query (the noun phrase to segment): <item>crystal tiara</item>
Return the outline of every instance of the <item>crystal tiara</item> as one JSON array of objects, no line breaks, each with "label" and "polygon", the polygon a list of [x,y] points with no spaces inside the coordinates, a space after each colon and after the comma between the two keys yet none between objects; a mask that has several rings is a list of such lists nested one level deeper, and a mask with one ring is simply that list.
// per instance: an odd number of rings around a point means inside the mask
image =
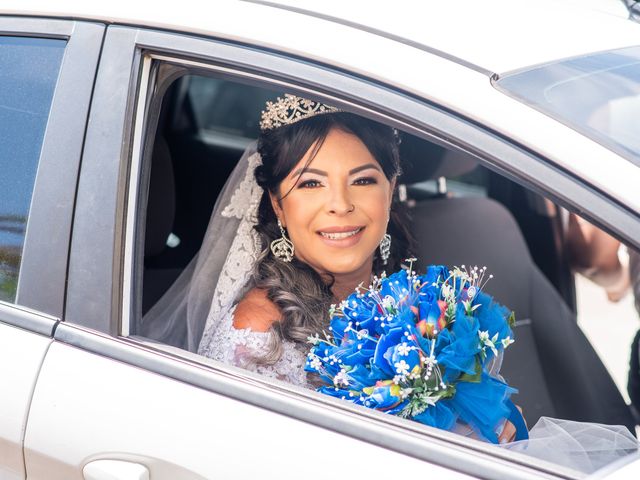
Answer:
[{"label": "crystal tiara", "polygon": [[285,94],[283,98],[279,96],[275,102],[268,101],[266,104],[266,110],[262,111],[261,116],[260,129],[264,131],[286,125],[292,124],[298,121],[320,114],[338,112],[342,111],[340,109],[312,100],[307,99],[290,94]]}]

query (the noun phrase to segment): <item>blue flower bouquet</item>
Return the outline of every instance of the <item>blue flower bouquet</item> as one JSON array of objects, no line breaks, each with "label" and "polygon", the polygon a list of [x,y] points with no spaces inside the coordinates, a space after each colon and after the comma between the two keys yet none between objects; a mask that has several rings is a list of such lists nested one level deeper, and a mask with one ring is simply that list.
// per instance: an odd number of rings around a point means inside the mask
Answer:
[{"label": "blue flower bouquet", "polygon": [[452,430],[458,421],[466,423],[480,436],[494,443],[498,442],[496,431],[506,419],[512,420],[517,429],[516,440],[527,438],[526,425],[509,396],[518,391],[491,374],[490,365],[513,341],[514,314],[481,290],[491,276],[486,274],[486,268],[455,268],[450,271],[446,266],[429,266],[424,275],[417,275],[412,269],[413,259],[409,259],[410,267],[388,276],[375,277],[369,288],[360,287],[338,306],[331,306],[329,332],[308,338],[313,345],[308,355],[304,370],[317,373],[325,384],[317,391],[370,408],[417,421],[441,429]]}]

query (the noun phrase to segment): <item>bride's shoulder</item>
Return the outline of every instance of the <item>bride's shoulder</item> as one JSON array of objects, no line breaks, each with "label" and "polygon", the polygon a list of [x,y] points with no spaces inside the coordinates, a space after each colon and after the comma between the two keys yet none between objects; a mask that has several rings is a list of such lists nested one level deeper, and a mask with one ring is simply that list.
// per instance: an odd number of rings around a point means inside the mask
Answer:
[{"label": "bride's shoulder", "polygon": [[267,296],[266,290],[257,288],[253,288],[239,301],[235,309],[233,317],[233,326],[237,329],[248,329],[258,332],[264,332],[268,331],[273,322],[280,320],[281,316],[280,310]]}]

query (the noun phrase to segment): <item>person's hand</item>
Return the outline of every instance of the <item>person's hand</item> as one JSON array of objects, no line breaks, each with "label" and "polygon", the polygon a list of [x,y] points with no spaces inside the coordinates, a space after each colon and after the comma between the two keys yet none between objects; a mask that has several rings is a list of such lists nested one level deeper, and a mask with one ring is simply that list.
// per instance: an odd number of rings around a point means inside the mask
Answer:
[{"label": "person's hand", "polygon": [[[500,444],[508,443],[513,441],[515,437],[516,433],[516,429],[514,425],[510,421],[506,421],[502,432],[498,438]],[[522,408],[516,405],[516,406],[522,415]],[[525,422],[526,425],[526,419]],[[524,420],[524,415],[523,418]]]},{"label": "person's hand", "polygon": [[625,296],[630,284],[628,266],[620,262],[618,251],[620,247],[620,241],[601,230],[575,214],[571,213],[569,218],[568,229],[566,238],[570,263],[575,270],[605,289],[608,299],[613,302],[618,302]]}]

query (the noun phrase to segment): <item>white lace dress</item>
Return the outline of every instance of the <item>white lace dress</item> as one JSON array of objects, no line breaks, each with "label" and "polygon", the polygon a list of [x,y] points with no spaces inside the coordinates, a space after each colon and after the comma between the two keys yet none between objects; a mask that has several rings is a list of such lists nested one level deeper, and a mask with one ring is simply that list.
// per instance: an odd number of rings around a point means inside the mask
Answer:
[{"label": "white lace dress", "polygon": [[281,358],[272,365],[257,365],[251,360],[254,355],[260,355],[264,352],[272,332],[256,332],[249,329],[238,329],[233,326],[233,316],[235,309],[235,305],[220,322],[218,328],[210,338],[205,347],[201,347],[200,353],[215,360],[256,372],[267,377],[279,379],[298,386],[309,388],[313,388],[308,382],[304,366],[309,346],[301,345],[286,340],[282,342],[283,352]]}]

